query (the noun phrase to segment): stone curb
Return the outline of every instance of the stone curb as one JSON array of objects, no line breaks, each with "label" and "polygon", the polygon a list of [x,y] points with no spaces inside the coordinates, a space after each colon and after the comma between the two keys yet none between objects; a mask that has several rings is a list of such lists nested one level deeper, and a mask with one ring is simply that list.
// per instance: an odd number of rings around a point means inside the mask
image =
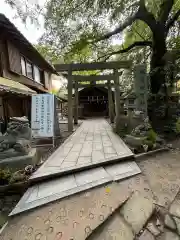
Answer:
[{"label": "stone curb", "polygon": [[8,221],[4,223],[4,224],[0,229],[0,237],[1,235],[8,224]]},{"label": "stone curb", "polygon": [[169,148],[165,147],[158,149],[144,153],[138,154],[134,156],[136,161],[141,160],[145,160],[143,159],[150,156],[154,156],[154,155],[169,151]]}]

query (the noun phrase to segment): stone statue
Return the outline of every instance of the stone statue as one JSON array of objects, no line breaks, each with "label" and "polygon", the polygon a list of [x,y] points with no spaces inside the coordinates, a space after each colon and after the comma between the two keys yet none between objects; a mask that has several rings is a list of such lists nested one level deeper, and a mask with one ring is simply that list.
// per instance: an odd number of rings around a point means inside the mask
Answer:
[{"label": "stone statue", "polygon": [[31,130],[30,128],[28,118],[24,117],[19,118],[13,117],[8,124],[7,129],[4,135],[0,136],[0,159],[2,159],[10,157],[14,157],[19,156],[28,155],[31,149]]}]

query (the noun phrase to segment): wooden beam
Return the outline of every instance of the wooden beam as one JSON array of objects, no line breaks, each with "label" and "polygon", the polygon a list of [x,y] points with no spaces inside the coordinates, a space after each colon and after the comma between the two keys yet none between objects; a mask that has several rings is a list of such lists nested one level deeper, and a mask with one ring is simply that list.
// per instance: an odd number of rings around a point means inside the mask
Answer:
[{"label": "wooden beam", "polygon": [[[84,63],[79,63],[71,64],[72,68],[72,71],[78,71],[93,70],[97,70],[114,69],[119,69],[123,68],[127,69],[131,68],[132,64],[132,62],[130,61],[116,61],[112,62],[102,62]],[[59,72],[68,71],[69,67],[70,64],[55,64],[54,66],[57,72]]]},{"label": "wooden beam", "polygon": [[89,81],[97,81],[110,80],[114,80],[114,75],[112,74],[108,74],[110,75],[86,75],[88,76],[82,75],[73,75],[72,78],[74,81],[84,82]]},{"label": "wooden beam", "polygon": [[[88,88],[93,87],[107,87],[107,83],[105,84],[93,84],[95,85],[87,84],[78,84],[78,88],[86,88],[90,87]],[[76,84],[72,85],[75,86],[75,85]]]},{"label": "wooden beam", "polygon": [[74,124],[76,124],[77,126],[78,122],[78,83],[76,80],[75,85],[75,92],[74,107]]},{"label": "wooden beam", "polygon": [[70,65],[68,72],[68,131],[71,132],[73,131],[73,113],[72,98],[72,84],[73,86],[72,79],[72,72],[71,67]]}]

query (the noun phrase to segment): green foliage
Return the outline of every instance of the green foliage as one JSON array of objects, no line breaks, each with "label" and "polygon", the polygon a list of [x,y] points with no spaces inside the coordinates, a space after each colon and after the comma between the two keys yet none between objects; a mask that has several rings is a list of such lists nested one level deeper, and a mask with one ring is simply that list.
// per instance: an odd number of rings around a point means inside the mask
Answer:
[{"label": "green foliage", "polygon": [[42,6],[41,1],[41,0],[32,1],[30,0],[5,0],[5,3],[9,4],[16,13],[16,17],[18,15],[24,23],[26,23],[28,19],[29,21],[30,19],[31,23],[35,23],[35,24],[39,25],[38,20],[40,14],[44,13],[44,3]]},{"label": "green foliage", "polygon": [[[116,28],[118,26],[131,17],[137,12],[139,5],[139,0],[113,0],[109,1],[99,0],[98,1],[92,0],[52,0],[46,1],[44,6],[39,5],[41,1],[19,0],[6,0],[17,12],[24,22],[27,18],[34,19],[38,19],[39,14],[44,14],[45,18],[45,32],[40,41],[40,46],[37,47],[44,56],[53,63],[60,62],[83,62],[96,60],[100,58],[102,60],[106,59],[117,60],[131,59],[135,63],[147,62],[150,55],[150,50],[147,46],[143,52],[142,47],[132,50],[128,54],[121,54],[116,57],[112,56],[107,58],[108,53],[115,51],[119,49],[124,49],[136,41],[153,40],[153,34],[148,26],[145,22],[138,20],[131,25],[125,28],[123,32],[114,36],[110,39],[94,44],[87,45],[89,42]],[[145,5],[150,14],[158,21],[163,13],[164,6],[167,5],[167,0],[145,0]],[[178,23],[168,32],[167,41],[168,49],[178,49],[180,32]],[[173,6],[168,16],[170,20],[180,8],[180,0],[174,0]]]},{"label": "green foliage", "polygon": [[180,119],[179,117],[176,123],[176,132],[179,133],[180,133]]},{"label": "green foliage", "polygon": [[147,139],[148,140],[154,144],[156,141],[157,136],[156,132],[152,129],[151,128],[148,132]]},{"label": "green foliage", "polygon": [[59,90],[55,89],[52,89],[50,93],[58,96]]},{"label": "green foliage", "polygon": [[54,47],[47,44],[37,44],[33,46],[35,46],[35,47],[42,56],[48,61],[53,64],[57,63],[64,62],[62,58],[61,60],[60,57],[56,51],[56,49],[52,48]]},{"label": "green foliage", "polygon": [[0,185],[8,184],[10,180],[12,174],[10,170],[8,169],[0,169]]}]

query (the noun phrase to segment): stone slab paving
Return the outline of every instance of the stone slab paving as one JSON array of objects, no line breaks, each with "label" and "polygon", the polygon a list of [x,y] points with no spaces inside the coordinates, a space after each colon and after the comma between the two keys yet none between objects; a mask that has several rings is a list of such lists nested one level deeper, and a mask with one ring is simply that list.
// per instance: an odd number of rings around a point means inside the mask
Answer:
[{"label": "stone slab paving", "polygon": [[154,236],[147,230],[145,230],[141,235],[138,240],[155,240]]},{"label": "stone slab paving", "polygon": [[179,218],[180,218],[180,193],[178,193],[176,197],[172,203],[170,207],[169,212],[170,214],[175,216]]},{"label": "stone slab paving", "polygon": [[146,177],[150,187],[154,195],[155,200],[157,204],[161,206],[168,207],[170,204],[174,199],[180,189],[180,168],[179,153],[177,154],[174,152],[168,152],[159,154],[156,156],[149,157],[146,159],[142,161],[137,162],[139,166],[143,173]]},{"label": "stone slab paving", "polygon": [[178,235],[175,233],[167,230],[167,231],[164,232],[161,236],[156,239],[158,240],[179,240],[180,239]]},{"label": "stone slab paving", "polygon": [[141,174],[127,179],[123,180],[119,182],[119,185],[123,192],[123,189],[127,189],[129,192],[130,193],[134,192],[138,192],[138,193],[143,195],[145,198],[150,199],[150,200],[154,198],[154,195],[144,174],[143,175],[143,171]]},{"label": "stone slab paving", "polygon": [[131,176],[135,175],[140,173],[141,171],[135,162],[126,162],[121,163],[117,163],[113,165],[104,167],[99,167],[92,169],[72,174],[59,178],[37,184],[29,188],[26,192],[10,215],[14,215],[21,212],[26,211],[31,209],[48,203],[74,194],[103,184],[108,182],[122,179]]},{"label": "stone slab paving", "polygon": [[[95,229],[104,221],[118,208],[128,199],[129,195],[128,191],[121,191],[118,184],[115,182],[102,187],[92,189],[83,193],[72,196],[61,201],[58,201],[29,212],[23,213],[10,219],[8,224],[1,234],[0,237],[1,240],[71,240],[85,240],[91,233]],[[121,227],[124,228],[123,239],[130,240],[132,239],[132,233],[126,233],[125,228],[129,228],[121,221],[116,224],[116,228],[121,232]],[[110,237],[105,239],[111,239]]]},{"label": "stone slab paving", "polygon": [[114,215],[110,220],[105,223],[101,229],[99,228],[97,233],[93,234],[92,236],[87,239],[90,240],[117,240],[132,240],[134,239],[134,235],[131,228],[124,220],[119,214]]},{"label": "stone slab paving", "polygon": [[31,181],[46,178],[53,175],[60,175],[74,171],[90,168],[100,165],[106,164],[110,162],[120,161],[126,158],[131,158],[134,156],[130,149],[126,145],[121,139],[120,137],[113,132],[111,127],[105,119],[97,119],[93,120],[88,120],[84,121],[74,134],[73,134],[53,153],[50,157],[31,177]]},{"label": "stone slab paving", "polygon": [[137,192],[135,192],[125,205],[124,205],[120,211],[120,213],[124,218],[130,225],[135,233],[136,233],[137,235],[147,222],[147,221],[150,217],[155,209],[155,206],[152,199],[148,199],[141,194],[140,194]]}]

